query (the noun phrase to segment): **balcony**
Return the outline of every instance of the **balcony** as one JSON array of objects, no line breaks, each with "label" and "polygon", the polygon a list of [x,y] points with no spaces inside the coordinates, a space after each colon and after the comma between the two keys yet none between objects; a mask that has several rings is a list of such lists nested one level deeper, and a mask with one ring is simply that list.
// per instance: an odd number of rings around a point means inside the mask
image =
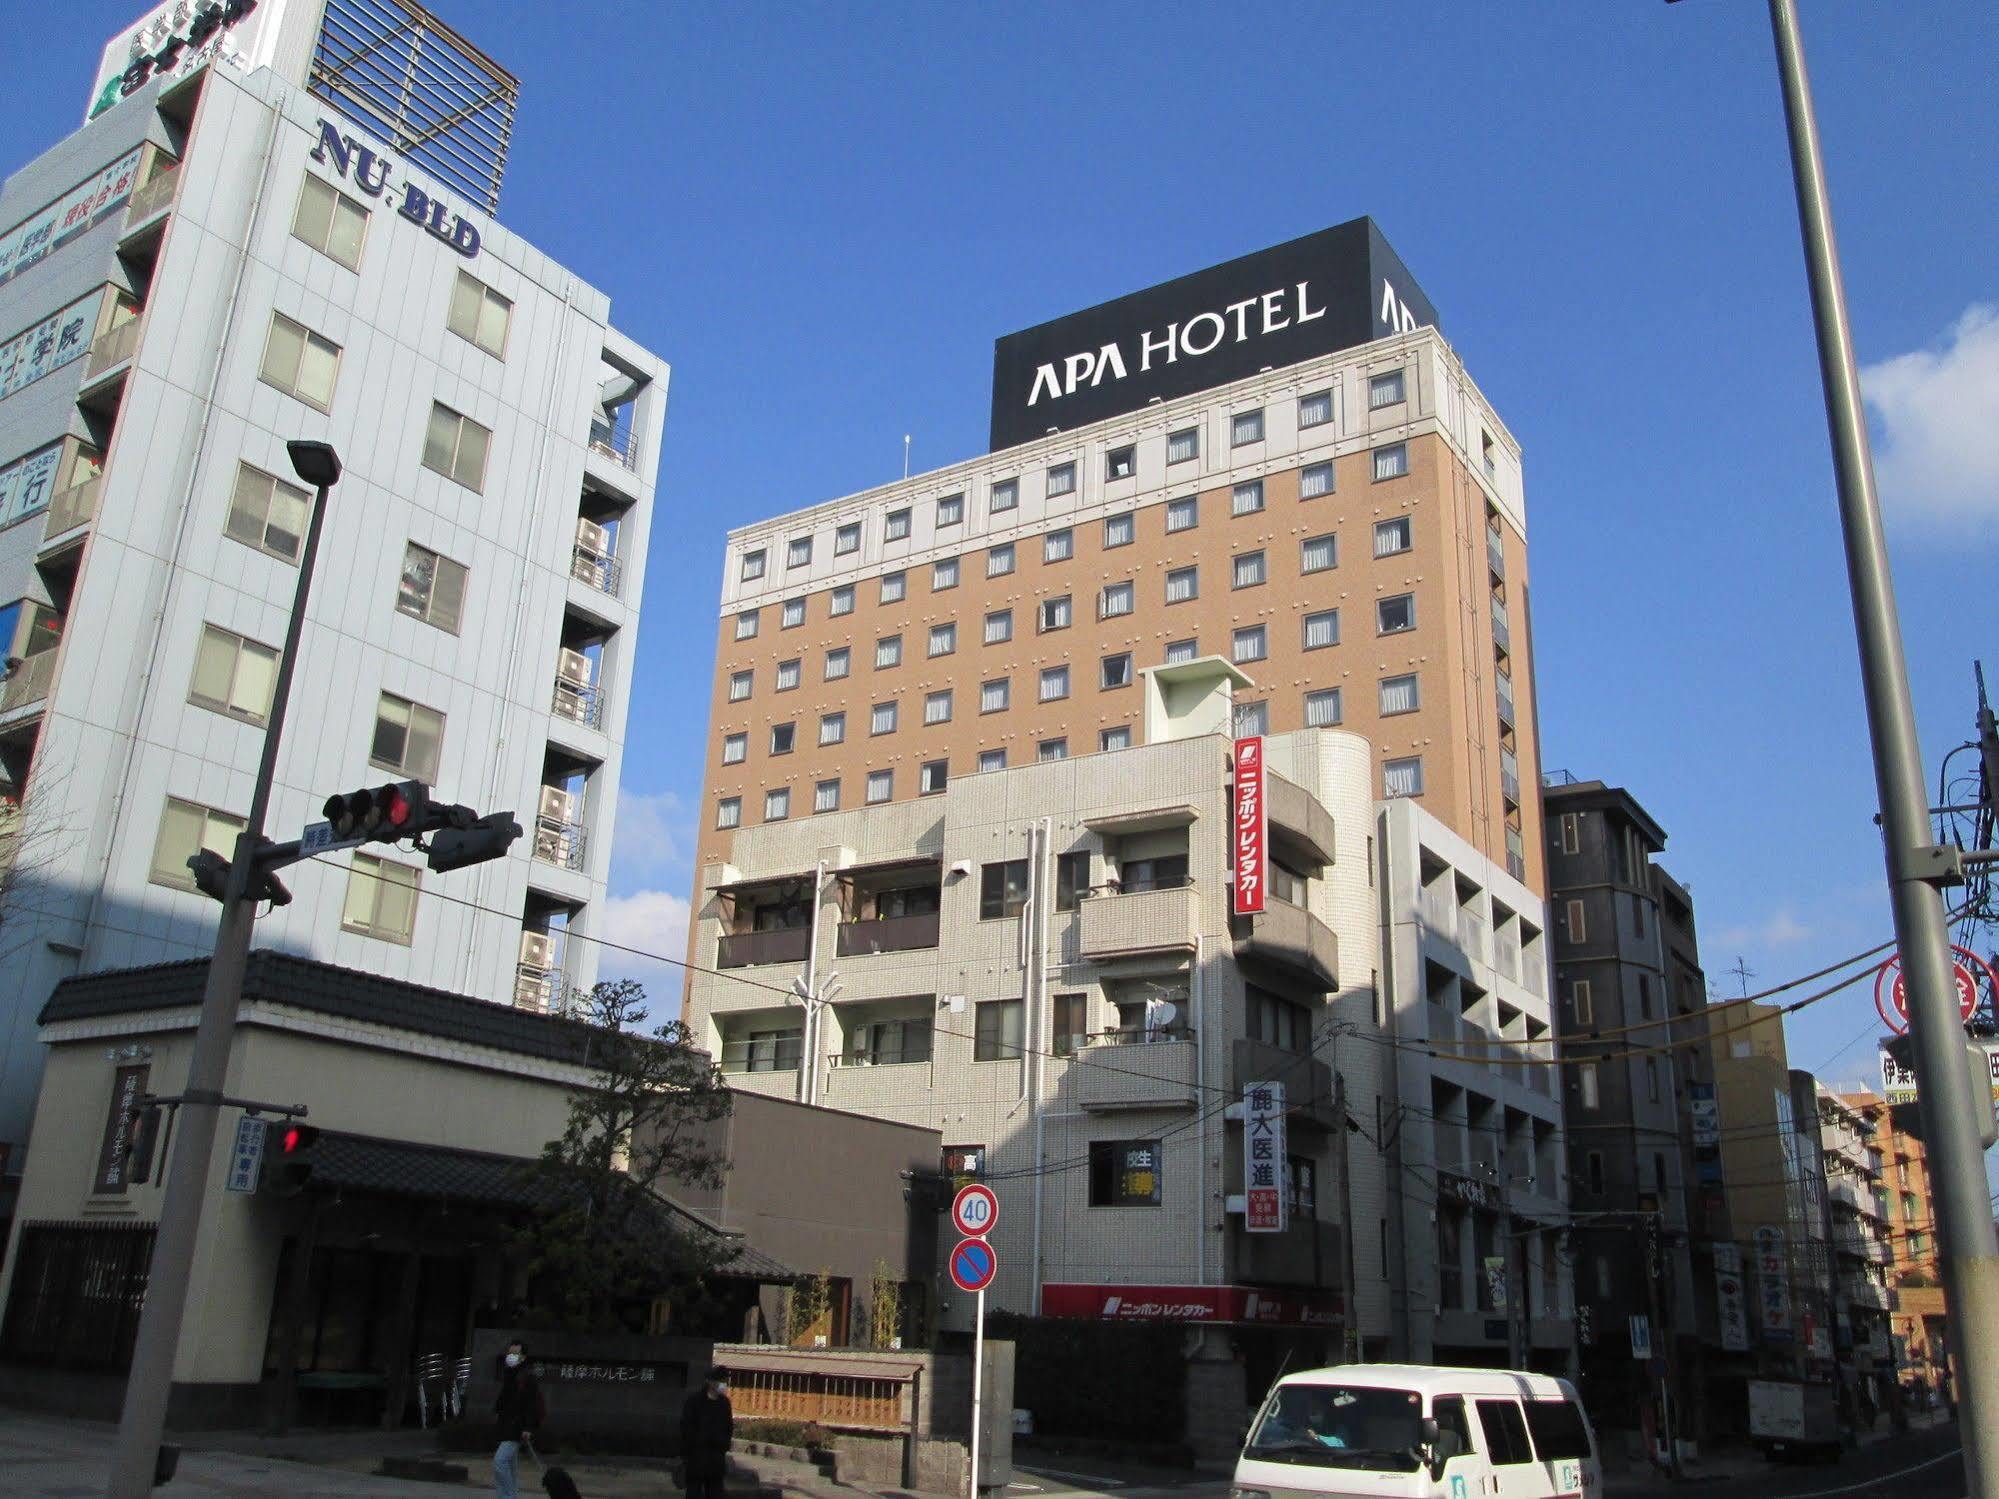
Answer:
[{"label": "balcony", "polygon": [[1495,681],[1498,715],[1501,723],[1509,728],[1516,727],[1516,716],[1513,687],[1510,677],[1504,674],[1496,674]]},{"label": "balcony", "polygon": [[811,933],[809,926],[724,934],[719,937],[717,965],[720,969],[803,962],[808,954]]},{"label": "balcony", "polygon": [[44,546],[94,520],[102,483],[101,475],[70,486],[57,493],[50,501],[44,533]]},{"label": "balcony", "polygon": [[558,678],[554,685],[551,710],[555,715],[582,726],[601,731],[604,717],[604,700],[600,689],[591,684],[574,682],[564,678]]},{"label": "balcony", "polygon": [[1136,892],[1093,896],[1079,903],[1081,953],[1085,958],[1102,959],[1165,951],[1190,951],[1194,948],[1197,917],[1196,892],[1191,883]]},{"label": "balcony", "polygon": [[90,346],[85,380],[93,380],[131,359],[135,353],[140,339],[143,318],[135,314],[99,335]]},{"label": "balcony", "polygon": [[897,1107],[920,1106],[930,1102],[933,1080],[932,1064],[928,1058],[905,1062],[869,1062],[834,1056],[824,1079],[820,1101],[829,1107],[864,1113]]},{"label": "balcony", "polygon": [[923,914],[841,923],[836,932],[836,955],[843,957],[937,948],[939,941],[940,918],[937,912]]},{"label": "balcony", "polygon": [[1319,918],[1303,908],[1272,899],[1261,915],[1235,918],[1235,948],[1238,959],[1258,960],[1288,969],[1321,993],[1339,988],[1336,936]]},{"label": "balcony", "polygon": [[1517,756],[1510,750],[1501,750],[1500,767],[1503,796],[1516,807],[1521,804],[1520,785]]},{"label": "balcony", "polygon": [[0,687],[0,715],[4,715],[46,700],[51,689],[57,653],[53,648],[25,658]]},{"label": "balcony", "polygon": [[1502,977],[1518,984],[1520,977],[1520,947],[1517,931],[1503,930],[1499,933],[1495,946],[1494,969]]},{"label": "balcony", "polygon": [[533,858],[567,870],[578,871],[583,870],[587,843],[587,833],[581,825],[538,816],[534,828]]},{"label": "balcony", "polygon": [[1300,848],[1310,861],[1323,866],[1333,864],[1335,857],[1335,826],[1332,816],[1319,801],[1287,778],[1273,773],[1267,779],[1267,806],[1269,823]]},{"label": "balcony", "polygon": [[603,421],[593,421],[590,432],[589,449],[628,471],[637,473],[636,439],[632,431]]},{"label": "balcony", "polygon": [[1073,1053],[1070,1076],[1078,1105],[1092,1113],[1130,1109],[1192,1109],[1197,1103],[1196,1047],[1192,1040],[1132,1038],[1131,1044],[1117,1044],[1127,1033],[1088,1037],[1090,1044]]},{"label": "balcony", "polygon": [[792,1030],[723,1041],[719,1062],[720,1070],[725,1074],[750,1074],[798,1071],[802,1057],[802,1031]]},{"label": "balcony", "polygon": [[572,548],[572,578],[613,598],[621,597],[622,581],[622,563],[616,558],[576,544]]},{"label": "balcony", "polygon": [[1491,607],[1491,621],[1495,643],[1501,650],[1510,652],[1510,623],[1507,609],[1503,601],[1494,598]]},{"label": "balcony", "polygon": [[161,165],[147,184],[132,195],[128,206],[126,223],[128,232],[172,204],[177,193],[180,177],[179,162]]},{"label": "balcony", "polygon": [[[1489,565],[1493,577],[1503,581],[1506,575],[1503,546],[1500,536],[1497,532],[1488,529],[1487,538],[1487,549]],[[1489,476],[1492,466],[1489,459],[1487,465]]]},{"label": "balcony", "polygon": [[1473,961],[1483,964],[1489,962],[1488,929],[1486,921],[1469,909],[1460,908],[1458,915],[1458,944]]},{"label": "balcony", "polygon": [[542,1013],[566,1013],[567,1006],[564,973],[561,968],[546,968],[528,963],[518,963],[517,967],[514,1006]]},{"label": "balcony", "polygon": [[1279,1083],[1284,1086],[1287,1114],[1293,1124],[1306,1124],[1329,1130],[1337,1127],[1331,1065],[1314,1055],[1290,1051],[1252,1038],[1239,1038],[1231,1044],[1231,1094],[1239,1096],[1244,1087],[1257,1083]]}]

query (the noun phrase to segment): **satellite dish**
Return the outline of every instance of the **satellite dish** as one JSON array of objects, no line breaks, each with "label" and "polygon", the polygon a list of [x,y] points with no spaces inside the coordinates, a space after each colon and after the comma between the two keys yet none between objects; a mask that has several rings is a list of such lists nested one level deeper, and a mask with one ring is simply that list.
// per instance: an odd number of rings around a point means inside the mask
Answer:
[{"label": "satellite dish", "polygon": [[1160,1000],[1153,1002],[1152,1022],[1155,1028],[1163,1030],[1171,1026],[1178,1014],[1178,1007],[1170,1001]]}]

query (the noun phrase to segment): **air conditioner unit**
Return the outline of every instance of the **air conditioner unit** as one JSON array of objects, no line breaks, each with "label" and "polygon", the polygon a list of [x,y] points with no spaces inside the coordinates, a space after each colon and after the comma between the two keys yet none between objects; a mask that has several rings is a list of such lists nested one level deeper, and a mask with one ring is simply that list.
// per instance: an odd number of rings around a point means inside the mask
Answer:
[{"label": "air conditioner unit", "polygon": [[539,824],[535,830],[533,856],[545,862],[560,864],[564,863],[564,836],[560,830]]},{"label": "air conditioner unit", "polygon": [[610,557],[612,549],[611,534],[605,527],[580,516],[577,523],[576,546],[601,557]]},{"label": "air conditioner unit", "polygon": [[589,657],[581,652],[565,648],[560,651],[558,670],[560,679],[573,685],[586,687],[592,684],[592,663]]},{"label": "air conditioner unit", "polygon": [[581,691],[572,684],[560,682],[551,704],[551,711],[556,715],[565,717],[578,724],[588,725],[588,704]]},{"label": "air conditioner unit", "polygon": [[541,790],[538,816],[552,822],[568,824],[576,821],[577,797],[571,793],[558,787],[544,786]]},{"label": "air conditioner unit", "polygon": [[556,968],[553,937],[544,933],[522,932],[519,953],[519,965],[523,968],[536,969],[545,973]]}]

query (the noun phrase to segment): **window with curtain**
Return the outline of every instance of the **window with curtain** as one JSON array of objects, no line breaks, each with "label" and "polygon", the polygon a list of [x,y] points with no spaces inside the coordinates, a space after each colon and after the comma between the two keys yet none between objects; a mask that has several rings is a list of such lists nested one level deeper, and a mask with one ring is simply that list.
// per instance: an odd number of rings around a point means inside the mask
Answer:
[{"label": "window with curtain", "polygon": [[928,637],[928,656],[933,657],[951,654],[955,651],[956,636],[954,621],[931,626]]},{"label": "window with curtain", "polygon": [[1100,608],[1100,615],[1106,618],[1130,614],[1134,606],[1134,584],[1128,581],[1105,586],[1102,592]]},{"label": "window with curtain", "polygon": [[1168,502],[1166,508],[1165,528],[1168,534],[1196,527],[1198,520],[1198,500],[1190,496]]},{"label": "window with curtain", "polygon": [[835,555],[849,555],[859,550],[861,539],[861,527],[859,521],[841,525],[835,531]]},{"label": "window with curtain", "polygon": [[1303,647],[1308,650],[1336,646],[1339,642],[1339,619],[1337,610],[1328,610],[1305,615],[1303,622]]},{"label": "window with curtain", "polygon": [[1168,439],[1167,460],[1169,464],[1192,460],[1199,455],[1199,434],[1197,428],[1188,428],[1170,434]]},{"label": "window with curtain", "polygon": [[781,628],[794,628],[802,625],[805,620],[806,608],[805,599],[800,598],[785,601],[781,607]]},{"label": "window with curtain", "polygon": [[1301,571],[1308,573],[1331,569],[1337,565],[1336,538],[1332,534],[1305,539],[1301,544]]},{"label": "window with curtain", "polygon": [[740,640],[753,638],[758,634],[759,622],[759,611],[753,609],[740,612],[736,617],[734,638]]},{"label": "window with curtain", "polygon": [[1232,640],[1233,660],[1238,663],[1259,661],[1267,658],[1267,640],[1266,629],[1262,624],[1235,630]]},{"label": "window with curtain", "polygon": [[843,743],[845,738],[845,712],[834,712],[823,715],[820,722],[819,737],[820,745],[825,746]]},{"label": "window with curtain", "polygon": [[926,726],[949,722],[952,716],[952,694],[950,689],[929,694],[925,698],[924,719]]},{"label": "window with curtain", "polygon": [[447,313],[447,328],[497,358],[504,358],[513,303],[461,269],[457,275]]},{"label": "window with curtain", "polygon": [[1015,999],[981,1002],[976,1005],[973,1061],[978,1062],[1003,1060],[1022,1056],[1022,1001]]},{"label": "window with curtain", "polygon": [[865,800],[871,804],[885,803],[892,798],[893,772],[888,770],[869,772],[865,786]]},{"label": "window with curtain", "polygon": [[1268,703],[1264,701],[1236,704],[1234,710],[1234,737],[1242,738],[1266,735],[1269,731]]},{"label": "window with curtain", "polygon": [[1076,486],[1076,464],[1072,461],[1050,467],[1047,471],[1047,493],[1049,497],[1058,497],[1074,493]]},{"label": "window with curtain", "polygon": [[992,749],[979,752],[976,769],[981,773],[1006,769],[1007,758],[1005,749]]},{"label": "window with curtain", "polygon": [[787,569],[810,565],[813,549],[813,538],[809,535],[789,539],[787,553]]},{"label": "window with curtain", "polygon": [[941,591],[957,587],[959,581],[959,560],[955,558],[941,560],[933,564],[932,591]]},{"label": "window with curtain", "polygon": [[835,779],[818,782],[815,787],[814,808],[815,813],[824,813],[838,810],[840,802],[840,780]]},{"label": "window with curtain", "polygon": [[1126,749],[1131,746],[1131,730],[1129,726],[1120,726],[1101,730],[1100,735],[1100,750],[1108,752]]},{"label": "window with curtain", "polygon": [[948,778],[948,760],[940,759],[924,762],[919,768],[919,795],[927,795],[941,793],[946,789]]},{"label": "window with curtain", "polygon": [[1421,756],[1387,761],[1384,765],[1384,797],[1421,796],[1423,784]]},{"label": "window with curtain", "polygon": [[732,829],[741,825],[741,797],[726,797],[718,800],[716,823],[717,829]]},{"label": "window with curtain", "polygon": [[1016,480],[1009,479],[993,484],[990,491],[989,506],[989,513],[998,513],[1013,510],[1018,505],[1018,488]]},{"label": "window with curtain", "polygon": [[741,763],[746,760],[747,748],[747,733],[738,732],[725,735],[722,748],[721,761],[724,765]]},{"label": "window with curtain", "polygon": [[939,527],[961,523],[963,518],[963,494],[954,494],[942,497],[936,503],[935,524]]},{"label": "window with curtain", "polygon": [[907,507],[887,512],[885,519],[884,538],[888,541],[895,541],[909,538],[911,528],[911,512]]},{"label": "window with curtain", "polygon": [[1384,716],[1416,711],[1420,705],[1417,675],[1412,673],[1381,679],[1379,686],[1379,713]]},{"label": "window with curtain", "polygon": [[1133,679],[1132,658],[1129,653],[1115,653],[1101,658],[1100,685],[1106,689],[1119,688],[1130,684]]},{"label": "window with curtain", "polygon": [[1013,638],[1011,610],[998,610],[985,615],[983,638],[985,644],[1005,643]]},{"label": "window with curtain", "polygon": [[1262,511],[1265,507],[1264,486],[1260,479],[1235,485],[1231,493],[1231,512],[1234,517]]},{"label": "window with curtain", "polygon": [[1333,411],[1331,390],[1323,390],[1300,397],[1298,404],[1297,424],[1301,430],[1331,422]]},{"label": "window with curtain", "polygon": [[901,661],[901,638],[898,634],[878,639],[874,661],[875,669],[884,669],[898,666]]},{"label": "window with curtain", "polygon": [[1410,519],[1405,516],[1379,522],[1374,527],[1374,556],[1381,557],[1408,551],[1412,548],[1412,529]]},{"label": "window with curtain", "polygon": [[830,681],[844,678],[849,675],[851,667],[851,650],[847,646],[827,650],[825,661],[824,678]]},{"label": "window with curtain", "polygon": [[843,585],[832,590],[829,597],[829,615],[840,616],[852,613],[855,607],[855,588],[851,585]]},{"label": "window with curtain", "polygon": [[1010,574],[1015,570],[1016,562],[1015,546],[1009,543],[990,548],[987,553],[987,576],[992,577]]},{"label": "window with curtain", "polygon": [[893,702],[874,704],[871,714],[871,734],[878,735],[894,732],[897,726],[897,704]]},{"label": "window with curtain", "polygon": [[1195,660],[1198,655],[1198,642],[1194,639],[1187,639],[1168,643],[1164,659],[1167,665]]},{"label": "window with curtain", "polygon": [[1594,1110],[1600,1106],[1599,1082],[1596,1063],[1582,1063],[1577,1069],[1577,1080],[1580,1105],[1585,1109]]},{"label": "window with curtain", "polygon": [[767,791],[763,819],[767,822],[787,819],[789,810],[789,788],[781,788]]},{"label": "window with curtain", "polygon": [[1342,720],[1340,689],[1335,688],[1306,692],[1304,700],[1304,719],[1307,727],[1321,728],[1337,726]]},{"label": "window with curtain", "polygon": [[1198,596],[1198,571],[1196,566],[1169,571],[1166,576],[1165,587],[1165,603],[1171,604],[1192,600]]},{"label": "window with curtain", "polygon": [[980,712],[985,713],[1005,711],[1010,705],[1010,680],[1002,678],[984,682],[981,687]]},{"label": "window with curtain", "polygon": [[1260,550],[1238,555],[1233,562],[1233,586],[1238,589],[1260,585],[1266,581],[1265,553]]},{"label": "window with curtain", "polygon": [[265,723],[269,714],[280,655],[277,650],[211,624],[203,624],[188,700],[200,706],[255,725]]},{"label": "window with curtain", "polygon": [[799,684],[801,679],[801,662],[797,657],[777,663],[774,684],[776,691],[794,690]]},{"label": "window with curtain", "polygon": [[1374,450],[1373,455],[1373,476],[1376,481],[1388,480],[1406,476],[1409,471],[1407,446],[1403,443],[1397,443]]},{"label": "window with curtain", "polygon": [[1398,370],[1384,374],[1372,376],[1369,382],[1369,404],[1371,410],[1402,403],[1405,398],[1404,371]]},{"label": "window with curtain", "polygon": [[1039,700],[1043,702],[1067,698],[1070,690],[1069,670],[1066,665],[1042,669],[1039,680]]},{"label": "window with curtain", "polygon": [[1108,549],[1130,544],[1135,539],[1135,519],[1130,513],[1106,518],[1104,522],[1103,546]]},{"label": "window with curtain", "polygon": [[1044,537],[1044,561],[1051,563],[1067,560],[1073,556],[1073,532],[1068,527],[1047,533]]},{"label": "window with curtain", "polygon": [[1039,742],[1037,756],[1038,760],[1044,762],[1066,759],[1068,754],[1067,738],[1053,738]]},{"label": "window with curtain", "polygon": [[753,688],[753,670],[742,670],[731,674],[727,699],[731,702],[745,701],[751,697]]},{"label": "window with curtain", "polygon": [[1381,599],[1377,603],[1378,629],[1381,634],[1399,633],[1413,629],[1416,621],[1413,594],[1404,594]]},{"label": "window with curtain", "polygon": [[1262,441],[1264,437],[1264,415],[1261,409],[1234,414],[1231,419],[1231,446],[1240,446]]},{"label": "window with curtain", "polygon": [[1043,601],[1040,607],[1040,629],[1045,632],[1068,628],[1072,622],[1072,600],[1067,595]]},{"label": "window with curtain", "polygon": [[762,548],[744,553],[742,557],[740,574],[742,581],[752,581],[760,579],[764,576],[766,555]]},{"label": "window with curtain", "polygon": [[880,603],[885,604],[901,602],[907,597],[907,583],[906,574],[898,572],[883,575],[880,582]]},{"label": "window with curtain", "polygon": [[1303,501],[1334,493],[1334,465],[1328,461],[1307,466],[1300,471],[1300,497]]}]

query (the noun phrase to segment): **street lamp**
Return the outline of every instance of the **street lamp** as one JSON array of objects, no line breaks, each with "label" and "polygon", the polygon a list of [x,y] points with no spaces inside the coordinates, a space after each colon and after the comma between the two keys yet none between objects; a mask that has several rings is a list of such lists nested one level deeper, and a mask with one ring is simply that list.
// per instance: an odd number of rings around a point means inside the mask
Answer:
[{"label": "street lamp", "polygon": [[153,1486],[210,1173],[210,1166],[256,909],[252,880],[264,835],[277,758],[329,491],[342,474],[335,449],[323,441],[293,440],[286,445],[297,475],[316,488],[246,828],[239,834],[223,892],[222,910],[181,1105],[181,1128],[175,1140],[111,1467],[108,1499],[147,1499]]}]

